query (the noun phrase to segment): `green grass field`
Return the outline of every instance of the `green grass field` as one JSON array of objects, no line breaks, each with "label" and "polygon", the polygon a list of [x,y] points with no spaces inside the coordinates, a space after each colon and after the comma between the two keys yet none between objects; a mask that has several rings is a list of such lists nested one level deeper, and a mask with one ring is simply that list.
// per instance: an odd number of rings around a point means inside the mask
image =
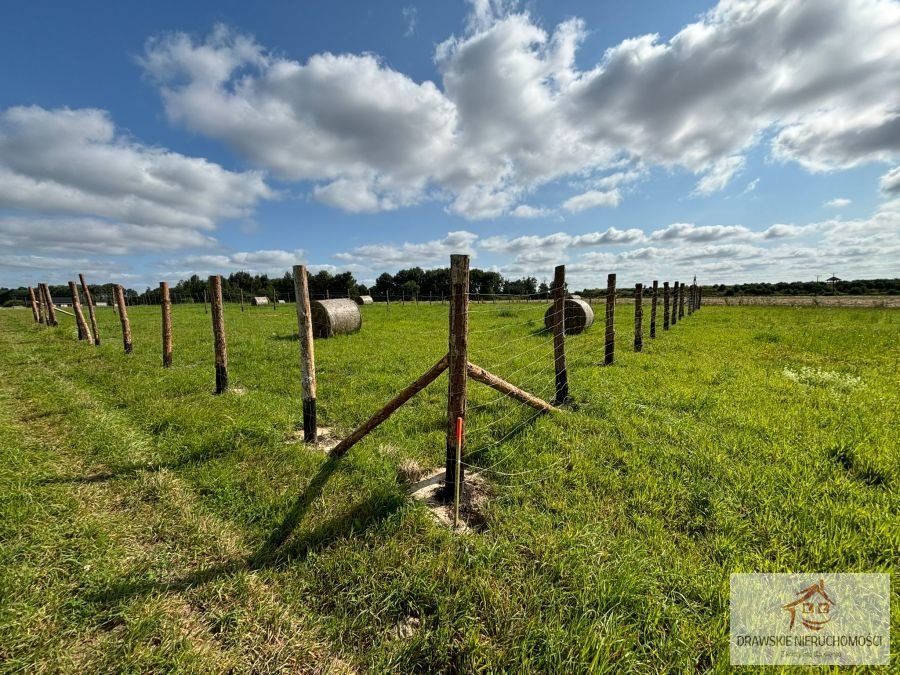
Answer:
[{"label": "green grass field", "polygon": [[[162,369],[158,307],[131,308],[136,353],[123,355],[117,316],[100,307],[102,347],[77,342],[70,316],[56,329],[33,326],[30,311],[0,310],[0,669],[4,672],[231,672],[314,671],[694,672],[728,667],[728,574],[735,572],[892,572],[894,653],[900,633],[898,453],[900,394],[900,312],[881,309],[706,307],[632,353],[630,306],[618,307],[617,363],[604,369],[602,309],[592,330],[568,340],[570,384],[577,408],[539,417],[476,383],[471,383],[466,462],[482,468],[491,489],[482,532],[460,536],[439,525],[397,479],[397,468],[409,459],[431,469],[443,463],[447,376],[442,377],[339,461],[297,442],[301,410],[296,318],[291,306],[226,312],[232,393],[215,397],[210,319],[199,305],[174,307],[175,367]],[[316,343],[320,423],[345,434],[443,355],[447,344],[447,306],[365,306],[363,331]],[[542,305],[473,305],[470,359],[545,398],[552,395],[551,337],[540,332]]]}]

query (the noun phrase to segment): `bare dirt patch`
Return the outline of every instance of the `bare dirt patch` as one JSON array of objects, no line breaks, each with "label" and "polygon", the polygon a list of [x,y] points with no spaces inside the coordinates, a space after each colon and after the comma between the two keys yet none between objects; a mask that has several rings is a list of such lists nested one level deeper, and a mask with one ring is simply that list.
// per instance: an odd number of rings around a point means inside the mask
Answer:
[{"label": "bare dirt patch", "polygon": [[459,524],[454,528],[454,508],[452,503],[444,503],[444,469],[439,469],[430,473],[409,487],[408,492],[413,498],[424,503],[438,523],[461,533],[484,531],[486,524],[484,510],[490,495],[489,484],[480,474],[466,471],[460,497]]},{"label": "bare dirt patch", "polygon": [[[310,445],[327,454],[342,440],[336,436],[332,427],[317,427],[317,437],[315,445]],[[300,444],[304,442],[304,431],[301,427],[294,430],[285,440],[285,444]]]}]

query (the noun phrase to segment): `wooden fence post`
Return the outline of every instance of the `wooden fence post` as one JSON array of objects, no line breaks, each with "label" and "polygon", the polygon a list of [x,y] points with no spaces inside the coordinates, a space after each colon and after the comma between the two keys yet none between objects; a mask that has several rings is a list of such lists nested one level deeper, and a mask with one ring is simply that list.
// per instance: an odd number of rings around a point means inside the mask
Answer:
[{"label": "wooden fence post", "polygon": [[204,313],[206,314],[208,313],[207,302],[207,292],[204,288],[203,293]]},{"label": "wooden fence post", "polygon": [[468,360],[467,349],[468,325],[469,255],[451,255],[450,274],[451,291],[449,319],[448,396],[446,445],[446,463],[444,501],[449,503],[456,492],[457,481],[464,486],[464,467],[460,464],[458,475],[456,460],[457,448],[456,427],[458,418],[465,419],[467,400],[467,374]]},{"label": "wooden fence post", "polygon": [[227,352],[223,309],[222,286],[222,278],[218,275],[211,275],[209,279],[209,292],[212,317],[212,324],[214,336],[215,360],[215,379],[216,383],[215,394],[221,394],[228,390]]},{"label": "wooden fence post", "polygon": [[123,339],[124,353],[129,354],[133,352],[133,343],[124,292],[124,288],[120,285],[116,283],[115,288],[115,296],[122,329]]},{"label": "wooden fence post", "polygon": [[273,301],[273,311],[277,311],[277,296],[275,288],[273,286],[273,291],[272,295]]},{"label": "wooden fence post", "polygon": [[650,339],[656,339],[656,323],[658,299],[658,280],[654,280],[652,286],[651,316],[650,325]]},{"label": "wooden fence post", "polygon": [[317,386],[314,353],[314,344],[312,320],[306,267],[302,265],[294,265],[293,269],[300,350],[301,379],[302,391],[302,405],[304,440],[307,443],[317,443],[317,412],[316,408],[317,392]]},{"label": "wooden fence post", "polygon": [[34,322],[40,323],[41,319],[36,302],[35,295],[32,287],[27,288],[28,292],[29,300],[33,315]]},{"label": "wooden fence post", "polygon": [[43,293],[40,284],[37,285],[35,295],[37,304],[39,323],[42,324],[47,324],[46,309],[44,304]]},{"label": "wooden fence post", "polygon": [[679,292],[679,282],[674,280],[673,285],[672,305],[671,318],[671,326],[675,326],[677,324],[678,320]]},{"label": "wooden fence post", "polygon": [[240,307],[242,314],[244,311],[244,296],[243,291],[244,290],[240,289]]},{"label": "wooden fence post", "polygon": [[685,285],[681,284],[679,291],[679,320],[682,320],[684,318],[685,302]]},{"label": "wooden fence post", "polygon": [[41,317],[41,322],[45,325],[49,326],[50,324],[49,311],[47,307],[46,299],[44,291],[43,284],[39,282],[37,288],[37,297],[39,305],[39,310]]},{"label": "wooden fence post", "polygon": [[664,303],[663,326],[664,330],[669,330],[670,326],[670,293],[669,282],[667,281],[663,284]]},{"label": "wooden fence post", "polygon": [[698,308],[703,305],[702,304],[702,288],[698,287]]},{"label": "wooden fence post", "polygon": [[564,404],[569,398],[569,390],[568,386],[565,347],[565,306],[566,298],[565,265],[560,265],[555,268],[553,284],[553,310],[554,316],[553,331],[554,358],[556,391],[554,405]]},{"label": "wooden fence post", "polygon": [[79,279],[88,309],[93,336],[94,344],[98,347],[101,343],[99,329],[96,317],[94,304],[90,290],[83,274],[79,274]]},{"label": "wooden fence post", "polygon": [[48,321],[49,325],[54,327],[58,325],[55,308],[49,286],[47,283],[43,283],[42,287],[45,297]]},{"label": "wooden fence post", "polygon": [[162,321],[162,359],[164,368],[171,368],[173,361],[173,349],[172,332],[171,301],[169,287],[166,281],[160,282],[160,290]]},{"label": "wooden fence post", "polygon": [[72,299],[73,314],[75,316],[79,340],[85,340],[89,342],[93,342],[93,338],[88,328],[87,323],[84,317],[81,305],[78,289],[74,281],[69,281],[68,283]]},{"label": "wooden fence post", "polygon": [[606,321],[605,344],[605,352],[604,365],[612,365],[614,361],[615,337],[615,327],[614,323],[616,295],[616,274],[608,274],[605,315]]},{"label": "wooden fence post", "polygon": [[642,317],[643,312],[642,307],[642,297],[643,285],[637,282],[635,286],[634,307],[634,351],[638,352],[642,351],[643,338]]}]

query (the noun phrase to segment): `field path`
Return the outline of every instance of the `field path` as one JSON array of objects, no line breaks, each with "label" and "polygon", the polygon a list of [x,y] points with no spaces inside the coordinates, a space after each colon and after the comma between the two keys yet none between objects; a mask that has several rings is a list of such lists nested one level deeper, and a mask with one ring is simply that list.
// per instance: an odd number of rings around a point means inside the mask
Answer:
[{"label": "field path", "polygon": [[[353,672],[354,668],[330,654],[327,644],[304,618],[292,611],[250,565],[253,553],[237,529],[199,507],[190,488],[169,470],[152,466],[154,439],[138,430],[124,412],[109,408],[84,389],[36,360],[10,333],[0,328],[0,348],[22,377],[0,380],[0,447],[4,460],[19,464],[16,483],[2,485],[5,508],[19,512],[19,522],[4,524],[4,559],[15,558],[21,567],[0,572],[5,599],[0,615],[0,659],[10,671],[25,670],[80,672],[115,670],[112,664],[125,657],[137,672],[172,666],[195,672]],[[59,615],[73,601],[87,610],[81,621],[48,623],[48,614]],[[102,443],[102,454],[145,467],[118,474],[114,466],[91,456]],[[26,648],[42,654],[41,660],[16,664],[16,655]],[[56,392],[51,400],[39,395],[48,391]],[[40,613],[29,611],[40,603]]]}]

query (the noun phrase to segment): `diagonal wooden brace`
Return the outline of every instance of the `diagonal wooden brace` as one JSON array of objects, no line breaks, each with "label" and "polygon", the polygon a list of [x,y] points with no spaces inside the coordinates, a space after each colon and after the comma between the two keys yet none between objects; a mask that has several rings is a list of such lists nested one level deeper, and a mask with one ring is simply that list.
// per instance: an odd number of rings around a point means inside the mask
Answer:
[{"label": "diagonal wooden brace", "polygon": [[525,391],[520,389],[480,367],[469,362],[467,366],[468,375],[473,379],[493,388],[502,393],[506,394],[520,402],[538,410],[547,412],[555,410],[553,406]]},{"label": "diagonal wooden brace", "polygon": [[438,377],[448,366],[448,358],[446,354],[432,367],[395,397],[379,411],[340,442],[331,452],[331,456],[341,456],[360,440],[383,422],[398,409]]}]

